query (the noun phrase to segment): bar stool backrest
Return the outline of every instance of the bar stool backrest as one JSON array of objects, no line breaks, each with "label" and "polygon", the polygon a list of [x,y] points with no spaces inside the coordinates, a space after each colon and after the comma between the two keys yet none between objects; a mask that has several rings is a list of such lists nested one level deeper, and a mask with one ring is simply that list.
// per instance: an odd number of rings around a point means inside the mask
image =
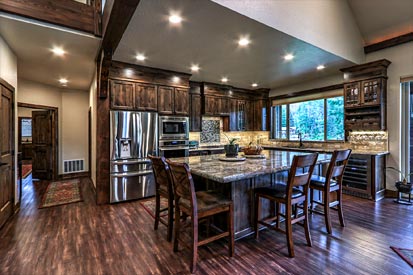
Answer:
[{"label": "bar stool backrest", "polygon": [[326,177],[326,186],[330,184],[331,179],[334,179],[341,185],[344,172],[346,166],[352,150],[351,149],[348,149],[344,150],[336,150],[334,151],[327,170]]}]

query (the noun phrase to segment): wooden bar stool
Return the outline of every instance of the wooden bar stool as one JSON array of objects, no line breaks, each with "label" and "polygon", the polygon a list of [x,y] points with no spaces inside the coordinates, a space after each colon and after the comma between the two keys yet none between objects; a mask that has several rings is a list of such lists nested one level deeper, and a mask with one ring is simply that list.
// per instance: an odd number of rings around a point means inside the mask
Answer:
[{"label": "wooden bar stool", "polygon": [[[156,202],[155,211],[155,217],[154,230],[158,229],[159,221],[167,226],[167,239],[169,243],[172,239],[173,225],[173,191],[172,182],[170,174],[169,167],[164,157],[148,156],[152,163],[156,185],[156,189],[155,198]],[[168,203],[168,207],[163,209],[160,208],[160,203],[161,197],[167,198]],[[168,210],[168,218],[166,224],[160,217],[160,213]]]},{"label": "wooden bar stool", "polygon": [[[181,217],[181,212],[191,218],[191,223],[192,231],[190,248],[192,252],[192,257],[190,267],[192,274],[196,269],[198,245],[200,246],[225,237],[229,237],[229,256],[232,257],[234,253],[234,235],[233,212],[233,206],[232,201],[226,198],[222,195],[213,191],[203,191],[195,192],[194,183],[193,178],[186,163],[177,163],[166,160],[169,165],[173,181],[175,200],[175,225],[174,252],[178,251],[178,241],[184,242],[180,237]],[[220,233],[202,240],[198,240],[198,227],[200,219],[208,218],[216,214],[227,212],[227,231],[220,230]]]},{"label": "wooden bar stool", "polygon": [[[317,175],[313,175],[310,182],[310,204],[311,202],[310,211],[313,213],[324,214],[327,233],[332,234],[332,229],[330,215],[330,209],[338,211],[339,218],[341,226],[345,226],[342,208],[342,182],[344,171],[351,153],[351,148],[346,150],[335,150],[330,161],[325,177]],[[322,192],[323,197],[322,202],[314,201],[314,197],[313,190],[318,190]],[[321,212],[314,209],[313,204],[316,203],[324,207],[324,212]],[[331,195],[329,194],[336,192],[336,199],[331,202]]]},{"label": "wooden bar stool", "polygon": [[[305,221],[300,225],[304,226],[307,243],[310,248],[312,245],[308,222],[308,194],[310,179],[316,163],[318,155],[317,153],[306,155],[294,156],[290,170],[288,175],[288,179],[286,183],[277,183],[273,186],[269,187],[262,187],[254,189],[255,195],[255,238],[258,238],[258,234],[259,230],[258,225],[261,224],[266,226],[271,229],[285,233],[287,241],[289,256],[295,257],[292,236],[292,225],[300,221]],[[261,198],[269,200],[276,203],[275,216],[262,219],[259,217],[261,210]],[[296,210],[293,216],[292,208],[294,206],[303,209],[303,215],[298,216]],[[285,217],[285,230],[280,229],[280,217]],[[280,205],[281,203],[285,205],[285,214],[280,213]],[[271,223],[275,221],[276,223],[274,227]],[[303,203],[303,206],[298,206]]]}]

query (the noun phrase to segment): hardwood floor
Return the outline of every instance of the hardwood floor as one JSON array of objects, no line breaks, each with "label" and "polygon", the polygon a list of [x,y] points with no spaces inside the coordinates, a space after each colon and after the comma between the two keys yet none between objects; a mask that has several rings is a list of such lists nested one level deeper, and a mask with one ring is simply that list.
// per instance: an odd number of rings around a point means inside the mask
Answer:
[{"label": "hardwood floor", "polygon": [[[0,230],[0,274],[163,274],[189,274],[190,251],[182,248],[176,254],[172,250],[172,243],[166,242],[166,226],[160,226],[157,232],[153,230],[153,220],[137,201],[112,205],[97,206],[87,178],[81,179],[84,202],[43,209],[37,209],[42,194],[47,186],[46,182],[32,182],[30,175],[24,183],[21,211]],[[328,235],[325,230],[323,216],[316,215],[310,216],[310,225],[313,247],[307,247],[302,227],[295,225],[293,234],[296,258],[287,258],[287,245],[284,234],[267,230],[261,232],[259,240],[249,237],[235,242],[235,256],[230,259],[227,255],[227,245],[225,241],[219,241],[200,248],[197,274],[370,274],[413,274],[413,269],[390,249],[390,245],[407,248],[413,248],[413,206],[396,205],[391,199],[385,199],[376,203],[368,200],[345,196],[343,205],[346,228],[340,227],[336,213],[333,213],[333,235]]]}]

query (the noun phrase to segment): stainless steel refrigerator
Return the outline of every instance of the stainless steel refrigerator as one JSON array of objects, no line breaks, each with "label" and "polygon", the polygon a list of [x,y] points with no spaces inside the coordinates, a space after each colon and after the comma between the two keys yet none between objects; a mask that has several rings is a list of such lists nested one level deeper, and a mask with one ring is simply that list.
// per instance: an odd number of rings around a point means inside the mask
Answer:
[{"label": "stainless steel refrigerator", "polygon": [[158,155],[158,117],[157,113],[147,112],[121,111],[110,111],[110,132],[111,130],[110,141],[111,147],[110,152],[111,156],[110,171],[110,203],[142,198],[155,195],[155,183],[152,169],[151,162],[148,158],[149,154],[154,155]]}]

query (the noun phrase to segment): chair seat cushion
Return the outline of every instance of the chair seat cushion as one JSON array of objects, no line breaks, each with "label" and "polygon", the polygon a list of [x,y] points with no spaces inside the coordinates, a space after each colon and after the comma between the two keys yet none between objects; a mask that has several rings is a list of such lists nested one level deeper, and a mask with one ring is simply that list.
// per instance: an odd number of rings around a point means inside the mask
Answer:
[{"label": "chair seat cushion", "polygon": [[[281,183],[277,183],[273,186],[269,187],[261,187],[254,189],[254,192],[260,194],[277,198],[286,198],[287,186]],[[296,198],[304,195],[304,193],[299,189],[295,187],[293,187],[292,194],[292,198]]]},{"label": "chair seat cushion", "polygon": [[[326,178],[318,175],[313,175],[311,178],[310,184],[310,188],[311,186],[320,187],[324,187],[326,182]],[[338,184],[336,180],[331,179],[330,182],[330,187],[334,186]]]},{"label": "chair seat cushion", "polygon": [[[198,212],[203,212],[219,207],[223,207],[228,206],[233,203],[232,202],[232,201],[226,198],[226,197],[219,193],[215,191],[197,191],[196,194],[197,200]],[[180,200],[180,205],[188,209],[190,209],[190,201],[182,198]]]}]

